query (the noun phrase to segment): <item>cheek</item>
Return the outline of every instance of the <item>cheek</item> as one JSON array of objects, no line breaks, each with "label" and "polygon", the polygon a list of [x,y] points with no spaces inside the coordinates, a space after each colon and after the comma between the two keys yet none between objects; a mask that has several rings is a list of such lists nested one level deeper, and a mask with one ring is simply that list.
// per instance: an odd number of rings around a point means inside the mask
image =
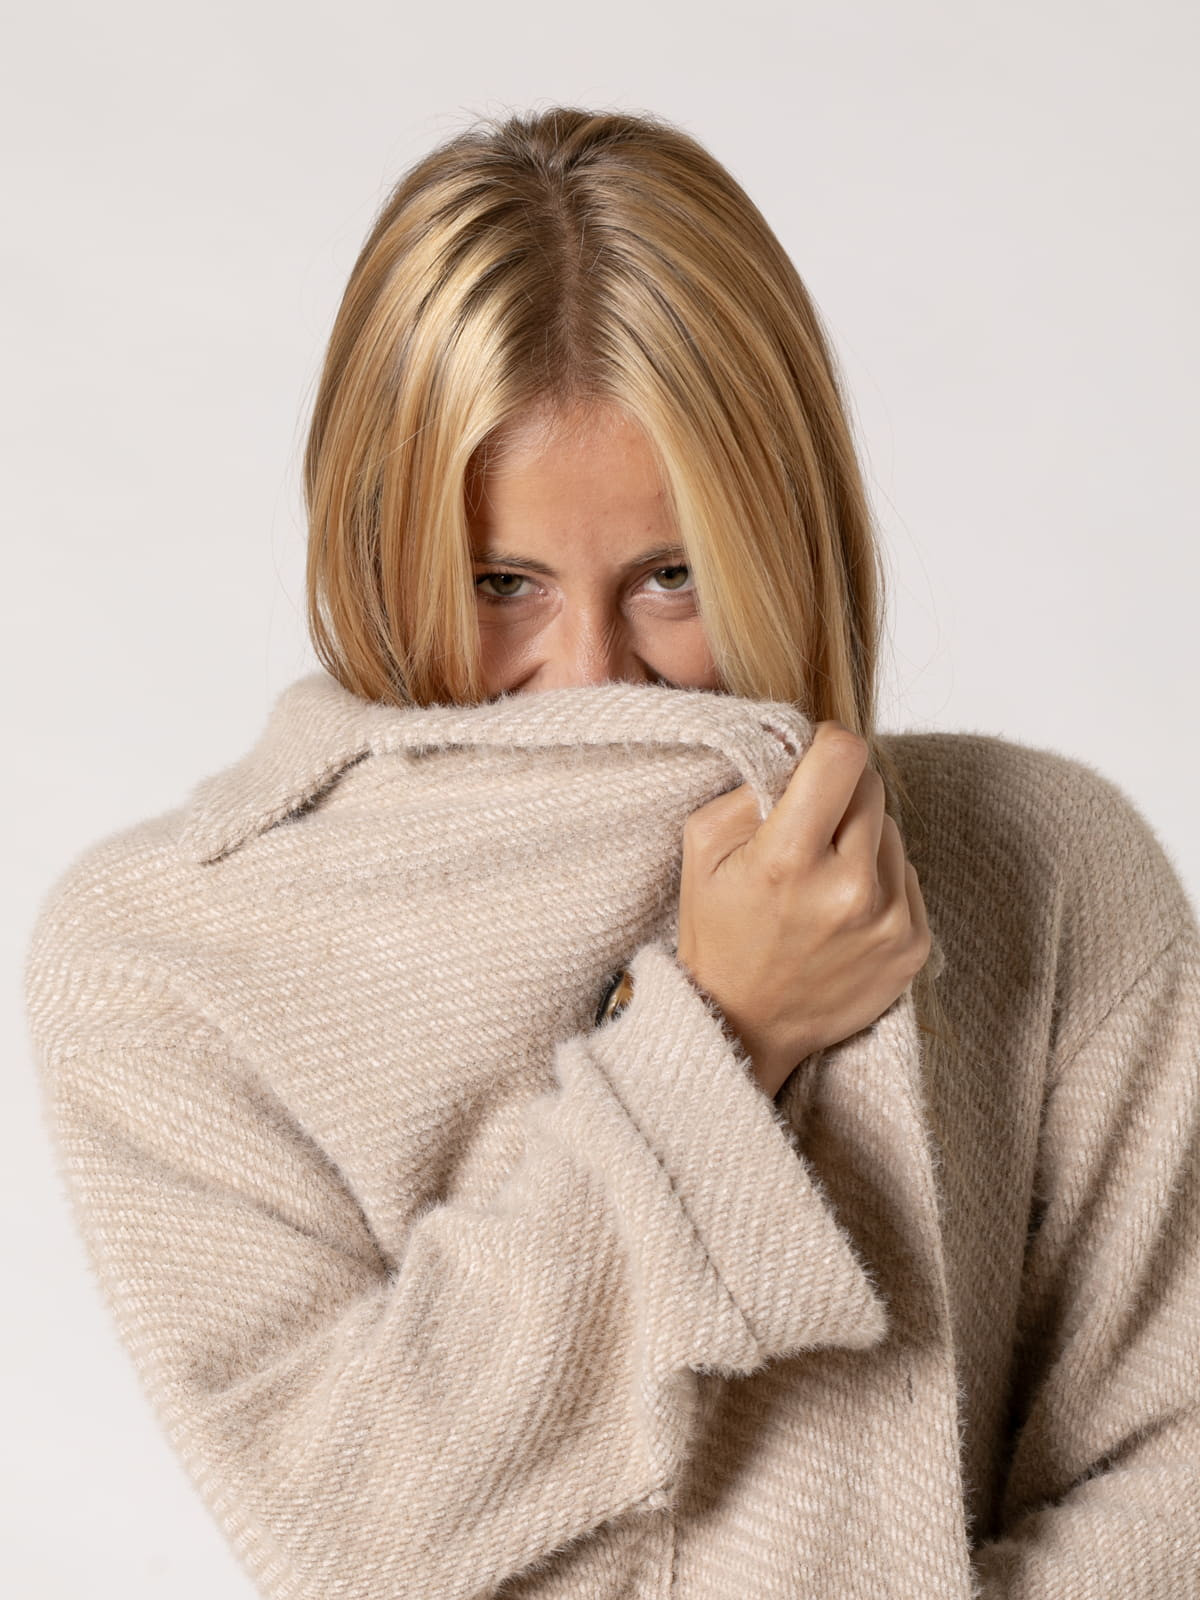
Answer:
[{"label": "cheek", "polygon": [[664,676],[680,683],[685,682],[697,686],[716,686],[715,667],[703,625],[698,617],[693,616],[673,623],[651,623],[640,631],[638,652]]},{"label": "cheek", "polygon": [[491,680],[510,676],[535,660],[539,652],[539,640],[543,629],[531,619],[522,624],[492,616],[481,609],[479,620],[480,663],[485,675]]},{"label": "cheek", "polygon": [[[625,644],[630,656],[638,658],[662,676],[683,686],[713,688],[721,687],[701,619],[695,613],[682,617],[651,615],[648,610],[627,619]],[[545,636],[552,622],[544,616],[500,617],[481,607],[479,618],[480,658],[482,670],[491,687],[536,667],[545,655],[553,653]]]}]

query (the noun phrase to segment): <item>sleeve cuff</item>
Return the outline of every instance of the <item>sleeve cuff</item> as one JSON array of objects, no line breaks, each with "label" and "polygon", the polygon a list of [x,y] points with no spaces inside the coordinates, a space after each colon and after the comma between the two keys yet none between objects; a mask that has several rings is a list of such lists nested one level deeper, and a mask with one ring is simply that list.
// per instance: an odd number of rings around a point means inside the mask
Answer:
[{"label": "sleeve cuff", "polygon": [[791,1125],[752,1077],[748,1059],[729,1038],[717,1015],[667,946],[657,941],[642,946],[629,963],[635,990],[628,1008],[588,1037],[589,1054],[662,1168],[717,1274],[761,1349],[762,1359],[823,1346],[866,1348],[880,1341],[888,1328],[883,1304],[801,1152]]}]

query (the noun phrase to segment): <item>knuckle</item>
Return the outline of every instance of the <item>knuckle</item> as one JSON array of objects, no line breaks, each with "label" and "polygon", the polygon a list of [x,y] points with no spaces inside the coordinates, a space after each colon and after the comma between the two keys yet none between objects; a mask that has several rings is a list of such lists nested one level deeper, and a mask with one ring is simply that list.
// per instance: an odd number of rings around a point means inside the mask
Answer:
[{"label": "knuckle", "polygon": [[865,739],[837,719],[830,719],[817,725],[816,733],[831,750],[843,753],[848,757],[863,758],[869,753],[869,748]]},{"label": "knuckle", "polygon": [[767,855],[763,856],[760,863],[760,869],[763,880],[768,887],[774,890],[781,890],[790,885],[793,874],[793,862],[788,854],[775,851]]},{"label": "knuckle", "polygon": [[898,964],[905,971],[911,973],[921,969],[928,957],[932,947],[932,939],[928,930],[909,921],[906,910],[901,906],[895,913],[895,920],[892,930],[892,942]]},{"label": "knuckle", "polygon": [[886,942],[898,949],[902,956],[908,952],[911,944],[913,929],[906,900],[898,899],[893,901],[884,909],[880,921],[882,934]]},{"label": "knuckle", "polygon": [[904,966],[903,971],[908,978],[912,978],[924,968],[929,958],[930,953],[930,945],[925,941],[921,941],[909,954]]},{"label": "knuckle", "polygon": [[918,950],[928,955],[932,949],[934,941],[932,930],[927,922],[914,922],[911,927],[910,936]]},{"label": "knuckle", "polygon": [[860,871],[841,873],[834,886],[833,899],[842,921],[849,925],[858,926],[873,920],[878,908],[878,885],[873,877]]}]

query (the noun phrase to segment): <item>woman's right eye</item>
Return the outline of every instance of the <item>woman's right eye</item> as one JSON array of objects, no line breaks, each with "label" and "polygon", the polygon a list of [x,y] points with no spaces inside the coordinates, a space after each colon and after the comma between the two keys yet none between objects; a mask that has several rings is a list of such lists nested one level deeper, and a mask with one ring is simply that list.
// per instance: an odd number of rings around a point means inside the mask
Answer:
[{"label": "woman's right eye", "polygon": [[520,584],[530,581],[519,574],[500,571],[485,572],[477,576],[475,582],[476,589],[486,600],[501,603],[507,600],[525,598],[521,594],[505,593],[499,594],[481,588],[484,583],[496,579],[511,581]]}]

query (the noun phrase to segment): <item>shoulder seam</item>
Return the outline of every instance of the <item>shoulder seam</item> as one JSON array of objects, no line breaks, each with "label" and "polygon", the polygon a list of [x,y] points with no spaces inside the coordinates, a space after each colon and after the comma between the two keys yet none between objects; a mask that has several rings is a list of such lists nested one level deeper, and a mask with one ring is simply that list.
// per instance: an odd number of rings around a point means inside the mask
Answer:
[{"label": "shoulder seam", "polygon": [[1066,1059],[1048,1071],[1045,1086],[1047,1092],[1055,1088],[1079,1056],[1096,1037],[1110,1017],[1178,944],[1190,934],[1195,936],[1198,930],[1196,924],[1189,920],[1183,920],[1170,937],[1149,956],[1131,980],[1123,986],[1079,1042],[1074,1045]]}]

